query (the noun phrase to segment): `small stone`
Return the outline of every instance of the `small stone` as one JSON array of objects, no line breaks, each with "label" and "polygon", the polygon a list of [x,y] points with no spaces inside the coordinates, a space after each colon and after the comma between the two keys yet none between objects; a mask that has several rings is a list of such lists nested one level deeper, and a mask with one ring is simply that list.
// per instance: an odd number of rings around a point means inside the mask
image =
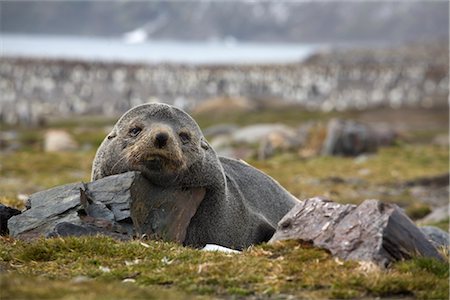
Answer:
[{"label": "small stone", "polygon": [[111,269],[108,267],[99,266],[99,270],[105,273],[107,273],[111,272]]},{"label": "small stone", "polygon": [[443,221],[449,218],[450,205],[445,205],[432,210],[432,212],[420,220],[419,223],[423,224],[430,223],[435,223]]},{"label": "small stone", "polygon": [[77,143],[69,133],[63,130],[49,130],[45,133],[44,142],[44,152],[51,152],[70,151],[75,150],[79,147]]},{"label": "small stone", "polygon": [[81,283],[87,282],[91,280],[92,279],[86,276],[77,276],[75,277],[71,280],[71,282],[76,284]]},{"label": "small stone", "polygon": [[125,261],[125,265],[127,266],[131,266],[139,264],[141,261],[140,259],[136,259],[132,261]]}]

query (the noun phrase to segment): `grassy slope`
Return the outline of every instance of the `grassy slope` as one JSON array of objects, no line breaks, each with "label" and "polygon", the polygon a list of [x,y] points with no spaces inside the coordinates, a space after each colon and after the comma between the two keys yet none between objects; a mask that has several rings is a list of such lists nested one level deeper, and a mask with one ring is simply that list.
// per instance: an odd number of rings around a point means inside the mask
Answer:
[{"label": "grassy slope", "polygon": [[[90,299],[157,298],[184,298],[188,295],[225,296],[243,296],[254,295],[258,297],[295,295],[302,298],[409,297],[448,299],[448,264],[419,258],[410,261],[397,263],[388,271],[379,271],[351,262],[342,263],[331,258],[326,252],[290,242],[273,246],[263,245],[251,248],[240,255],[231,255],[216,253],[206,253],[163,242],[148,242],[148,249],[137,241],[129,243],[118,242],[105,238],[78,238],[44,240],[28,243],[2,238],[0,242],[0,294],[2,299],[13,298],[43,298],[54,297],[67,299],[82,298]],[[413,178],[436,175],[448,171],[448,148],[422,144],[400,144],[394,147],[385,148],[362,162],[349,158],[323,157],[300,159],[295,154],[284,154],[265,162],[253,161],[249,162],[273,177],[300,199],[321,194],[341,202],[361,202],[365,196],[364,191],[392,185]],[[73,132],[81,145],[86,143],[95,145],[90,150],[66,153],[43,153],[40,149],[42,130],[22,131],[22,137],[27,147],[23,151],[7,154],[0,154],[0,169],[3,177],[0,183],[0,202],[18,206],[23,205],[16,199],[17,193],[31,193],[53,186],[81,180],[88,181],[91,161],[95,153],[95,148],[105,134],[103,129],[92,130],[72,124],[58,124]],[[409,194],[382,194],[382,200],[395,202],[407,208],[418,204]],[[242,119],[240,123],[273,121],[275,116],[266,112],[259,112]],[[295,124],[296,114],[290,113],[281,119],[289,124]],[[359,178],[354,183],[326,180],[335,177],[346,179]],[[302,120],[310,118],[328,118],[330,115],[304,114]],[[199,116],[201,124],[205,126],[213,122],[204,117]],[[89,280],[78,283],[69,281],[80,276]],[[136,283],[121,283],[123,278],[135,278]],[[124,262],[137,260],[137,264],[128,266]],[[229,116],[223,116],[219,121],[232,121]],[[99,267],[108,267],[112,272],[103,272]],[[440,226],[448,229],[448,221]]]}]

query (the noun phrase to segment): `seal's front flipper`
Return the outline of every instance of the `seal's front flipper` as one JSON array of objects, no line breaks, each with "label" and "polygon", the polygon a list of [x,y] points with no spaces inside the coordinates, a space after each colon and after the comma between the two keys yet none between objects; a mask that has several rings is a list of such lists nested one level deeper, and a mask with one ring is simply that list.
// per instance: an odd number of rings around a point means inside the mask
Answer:
[{"label": "seal's front flipper", "polygon": [[198,207],[204,198],[206,191],[204,188],[190,188],[186,189],[174,188],[164,188],[149,183],[149,191],[145,193],[146,197],[136,197],[131,204],[131,217],[138,235],[146,235],[151,238],[183,243],[185,239],[188,226]]}]

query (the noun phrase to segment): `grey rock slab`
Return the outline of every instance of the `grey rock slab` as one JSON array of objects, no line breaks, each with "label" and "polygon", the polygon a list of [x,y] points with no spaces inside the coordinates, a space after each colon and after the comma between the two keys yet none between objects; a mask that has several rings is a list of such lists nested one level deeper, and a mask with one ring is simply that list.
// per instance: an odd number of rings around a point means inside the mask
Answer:
[{"label": "grey rock slab", "polygon": [[75,183],[57,187],[31,195],[30,200],[30,208],[21,214],[10,218],[8,222],[8,226],[11,236],[22,239],[31,239],[43,236],[49,237],[73,235],[73,236],[102,234],[120,239],[129,239],[135,236],[136,229],[138,234],[145,234],[151,238],[158,238],[170,241],[183,242],[191,219],[194,215],[205,194],[205,188],[178,189],[172,188],[165,188],[153,185],[138,172],[129,172],[121,174],[110,176],[86,184],[82,183]]},{"label": "grey rock slab", "polygon": [[[130,172],[122,174],[116,175],[103,178],[97,181],[85,184],[80,182],[56,187],[48,190],[39,192],[30,196],[30,209],[26,210],[22,214],[11,218],[8,222],[8,226],[11,236],[16,237],[21,237],[26,239],[41,236],[45,236],[51,233],[57,224],[64,222],[80,225],[84,222],[82,216],[89,216],[91,221],[97,219],[103,219],[115,222],[119,222],[130,218],[129,204],[132,196],[131,189],[135,192],[143,182],[142,176],[134,172]],[[83,196],[89,198],[92,203],[82,205],[82,200]]]},{"label": "grey rock slab", "polygon": [[449,233],[439,228],[432,226],[423,226],[419,228],[436,247],[447,247],[447,249],[450,245],[450,237]]},{"label": "grey rock slab", "polygon": [[319,198],[310,198],[298,204],[280,220],[277,230],[269,243],[273,243],[280,240],[292,239],[310,242],[317,247],[326,249],[339,258],[353,260],[372,261],[382,266],[388,266],[391,262],[412,257],[416,255],[420,255],[442,259],[440,255],[436,249],[418,227],[403,213],[399,207],[393,204],[386,204],[376,200],[367,200],[358,206],[346,204],[340,204]]},{"label": "grey rock slab", "polygon": [[92,182],[88,184],[88,195],[97,202],[103,203],[104,205],[108,206],[113,213],[116,221],[120,221],[130,217],[130,199],[134,196],[146,197],[145,192],[139,192],[142,190],[146,191],[146,185],[150,183],[138,173],[132,172],[128,172],[118,175],[108,176],[108,183],[106,184],[102,181],[104,178]]},{"label": "grey rock slab", "polygon": [[74,183],[61,186],[48,190],[36,193],[30,196],[30,201],[29,201],[31,208],[25,211],[21,214],[13,217],[8,221],[8,228],[11,236],[16,237],[23,233],[30,232],[33,236],[34,234],[39,235],[39,229],[37,233],[34,229],[42,227],[42,230],[45,230],[61,221],[75,221],[79,218],[76,215],[76,209],[80,202],[79,189],[83,187],[83,183]]}]

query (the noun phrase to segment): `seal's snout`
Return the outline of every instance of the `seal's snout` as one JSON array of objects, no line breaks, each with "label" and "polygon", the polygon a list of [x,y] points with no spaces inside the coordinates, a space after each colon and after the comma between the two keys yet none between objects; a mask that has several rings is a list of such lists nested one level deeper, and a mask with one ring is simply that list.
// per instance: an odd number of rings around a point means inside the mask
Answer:
[{"label": "seal's snout", "polygon": [[154,145],[158,148],[164,148],[166,145],[169,138],[169,134],[166,132],[160,132],[156,134],[154,140]]}]

